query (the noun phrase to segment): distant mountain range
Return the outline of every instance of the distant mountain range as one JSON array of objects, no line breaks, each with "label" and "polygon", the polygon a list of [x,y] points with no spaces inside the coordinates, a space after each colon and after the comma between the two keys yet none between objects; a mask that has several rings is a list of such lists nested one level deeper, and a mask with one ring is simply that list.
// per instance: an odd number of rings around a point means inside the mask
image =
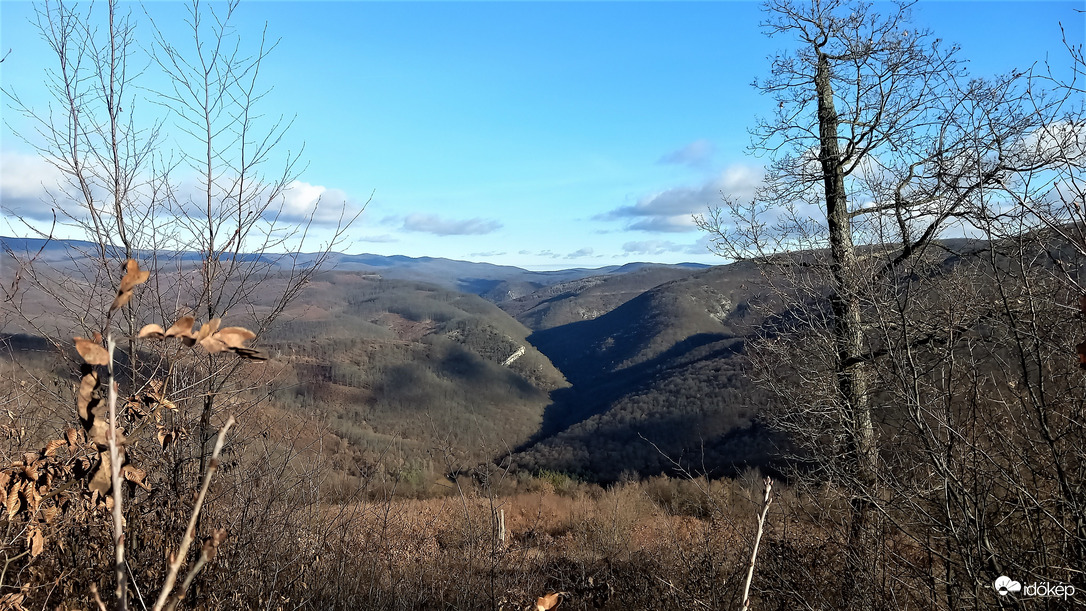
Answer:
[{"label": "distant mountain range", "polygon": [[[663,264],[637,262],[596,268],[574,268],[550,271],[533,271],[513,266],[430,257],[411,257],[400,255],[353,254],[331,253],[324,265],[325,270],[373,272],[384,278],[427,282],[449,289],[482,296],[495,303],[524,296],[544,287],[594,276],[621,275],[640,270],[662,268],[691,271],[705,268],[710,266],[695,263]],[[37,238],[0,237],[0,248],[24,256],[31,256],[40,252],[39,260],[60,266],[72,257],[95,252],[100,248],[94,243],[76,240],[46,240]],[[298,264],[305,265],[317,259],[317,253],[269,254],[242,255],[246,260],[261,259],[276,265]],[[200,254],[193,252],[159,251],[156,256],[196,262],[201,261]]]}]

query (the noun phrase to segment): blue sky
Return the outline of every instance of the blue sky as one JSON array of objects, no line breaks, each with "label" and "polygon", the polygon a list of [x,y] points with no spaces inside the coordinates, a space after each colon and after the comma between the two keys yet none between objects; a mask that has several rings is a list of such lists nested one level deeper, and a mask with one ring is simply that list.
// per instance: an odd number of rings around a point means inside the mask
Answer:
[{"label": "blue sky", "polygon": [[[262,67],[263,82],[273,88],[260,107],[268,117],[294,117],[282,151],[305,148],[306,166],[289,198],[303,208],[321,193],[323,202],[357,206],[374,196],[341,250],[486,261],[532,268],[591,267],[634,261],[718,263],[689,217],[718,202],[721,189],[740,196],[754,189],[764,160],[747,154],[749,125],[773,109],[750,85],[769,68],[768,56],[787,42],[768,38],[759,30],[760,6],[751,2],[295,2],[242,2],[234,26],[250,43],[264,29],[282,41]],[[959,45],[977,77],[1022,68],[1049,57],[1058,67],[1065,64],[1059,22],[1073,42],[1083,41],[1084,2],[948,2],[925,0],[914,7],[914,22]],[[1,0],[0,47],[13,50],[0,69],[0,84],[34,104],[44,104],[41,76],[50,54],[27,20],[34,10],[30,3]],[[0,182],[8,206],[40,184],[30,147],[11,133],[27,128],[5,103]],[[185,6],[175,2],[150,2],[145,8],[170,35]],[[140,21],[137,39],[150,45],[150,32],[139,4],[128,4]],[[8,223],[3,233],[20,232]]]}]

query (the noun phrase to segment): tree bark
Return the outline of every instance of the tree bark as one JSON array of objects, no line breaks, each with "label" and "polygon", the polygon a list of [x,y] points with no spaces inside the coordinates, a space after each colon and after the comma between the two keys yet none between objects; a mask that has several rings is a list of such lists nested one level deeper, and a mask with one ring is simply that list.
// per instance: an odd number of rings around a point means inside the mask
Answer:
[{"label": "tree bark", "polygon": [[876,479],[877,447],[867,387],[867,368],[863,356],[863,333],[858,290],[858,258],[853,240],[844,173],[838,142],[838,117],[834,103],[829,58],[817,48],[817,68],[814,80],[817,98],[820,145],[819,160],[822,170],[831,259],[832,292],[830,298],[834,319],[834,337],[837,353],[835,372],[845,431],[846,454],[852,470],[850,532],[847,551],[849,575],[843,581],[843,592],[847,608],[863,608],[862,593],[865,584],[872,583],[874,542],[870,534],[868,493],[873,489]]}]

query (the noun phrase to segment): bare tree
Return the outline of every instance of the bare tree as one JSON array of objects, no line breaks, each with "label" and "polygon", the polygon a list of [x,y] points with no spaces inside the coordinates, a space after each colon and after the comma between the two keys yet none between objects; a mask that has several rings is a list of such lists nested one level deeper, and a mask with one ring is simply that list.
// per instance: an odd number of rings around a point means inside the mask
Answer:
[{"label": "bare tree", "polygon": [[[304,248],[317,211],[302,219],[284,219],[283,196],[296,176],[300,152],[289,154],[281,166],[270,173],[266,171],[290,123],[282,117],[268,125],[262,124],[258,106],[269,90],[259,82],[261,66],[275,46],[263,31],[257,45],[246,45],[233,31],[232,20],[239,4],[235,1],[219,7],[204,7],[196,0],[189,4],[186,22],[190,35],[183,45],[175,44],[156,25],[153,61],[171,81],[170,90],[160,92],[155,102],[167,109],[179,133],[178,159],[159,163],[184,175],[182,186],[162,181],[170,217],[177,220],[159,238],[167,251],[200,255],[196,266],[180,257],[166,263],[174,267],[181,282],[157,304],[170,319],[169,306],[204,315],[209,320],[224,317],[242,307],[258,333],[264,333],[319,268],[352,219],[341,214],[330,243],[322,244],[315,257],[302,260],[295,255],[272,255]],[[199,423],[201,473],[207,456],[206,447],[214,433],[211,418],[222,409],[215,404],[225,392],[237,362],[223,367],[210,359],[205,364]],[[259,286],[265,291],[274,283],[279,295],[256,309],[254,295]]]},{"label": "bare tree", "polygon": [[[764,28],[770,36],[789,36],[797,47],[774,57],[770,76],[754,85],[777,102],[774,116],[759,120],[752,132],[754,151],[771,156],[765,184],[753,201],[732,201],[698,220],[722,255],[735,259],[755,259],[764,263],[774,312],[752,350],[762,381],[774,389],[781,406],[770,417],[801,447],[800,459],[814,468],[813,476],[840,488],[849,505],[843,602],[854,609],[877,606],[870,594],[887,582],[886,525],[896,524],[889,500],[899,491],[894,452],[919,440],[895,441],[891,432],[920,400],[888,391],[887,363],[908,364],[918,350],[939,352],[942,364],[959,348],[960,338],[994,315],[990,307],[949,307],[942,295],[972,296],[957,284],[975,287],[976,275],[969,282],[946,274],[947,249],[971,244],[942,241],[952,229],[961,233],[971,220],[996,216],[989,193],[1007,187],[1009,179],[1058,167],[1061,153],[1023,148],[1023,144],[1057,121],[1061,97],[1046,99],[1031,93],[1029,72],[1018,71],[987,80],[969,78],[955,48],[909,23],[909,2],[876,5],[861,2],[769,0]],[[915,360],[907,368],[926,379],[933,373]]]},{"label": "bare tree", "polygon": [[[298,175],[299,151],[281,156],[278,149],[291,122],[284,117],[268,124],[260,107],[269,89],[261,83],[261,68],[275,46],[262,31],[256,40],[243,37],[234,26],[238,2],[211,6],[195,0],[188,5],[187,36],[178,41],[150,21],[149,36],[138,36],[136,18],[118,2],[89,6],[47,2],[38,9],[36,25],[58,60],[46,83],[53,100],[49,108],[31,108],[16,92],[4,90],[13,107],[30,119],[35,132],[22,135],[65,179],[49,193],[58,222],[83,232],[90,247],[86,253],[75,247],[68,261],[54,267],[35,260],[33,253],[9,253],[19,266],[22,281],[4,295],[24,324],[61,348],[68,345],[73,325],[84,338],[106,329],[111,317],[128,347],[115,365],[133,395],[171,398],[162,422],[150,427],[135,400],[119,402],[118,425],[155,437],[156,426],[163,453],[130,450],[125,459],[163,462],[156,495],[172,495],[179,506],[208,470],[214,434],[229,415],[242,415],[268,395],[257,387],[267,376],[239,374],[240,360],[184,351],[141,352],[136,333],[145,324],[196,318],[212,325],[225,316],[262,334],[300,293],[357,216],[344,205],[318,246],[311,233],[319,218],[316,206],[302,217],[289,217],[284,195]],[[128,259],[138,260],[151,274],[149,289],[132,296],[130,307],[102,307],[111,302]],[[29,292],[46,296],[56,311],[47,319],[20,302]],[[161,72],[170,84],[165,91],[147,91],[143,79],[152,71]],[[43,228],[28,219],[23,221],[28,230],[50,240],[55,228]],[[139,540],[130,539],[128,560],[139,559]],[[214,494],[199,519],[214,513]],[[128,585],[116,584],[123,607]],[[269,171],[279,157],[283,165]]]}]

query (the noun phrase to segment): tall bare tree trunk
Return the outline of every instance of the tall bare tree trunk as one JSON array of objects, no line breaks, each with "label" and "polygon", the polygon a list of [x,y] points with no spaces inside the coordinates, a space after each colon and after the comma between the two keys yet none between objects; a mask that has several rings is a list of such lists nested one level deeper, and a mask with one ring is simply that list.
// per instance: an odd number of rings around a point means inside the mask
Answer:
[{"label": "tall bare tree trunk", "polygon": [[849,608],[862,608],[862,602],[857,593],[865,583],[870,583],[873,569],[871,557],[874,542],[871,537],[866,495],[876,483],[877,447],[867,389],[867,369],[863,356],[863,333],[858,290],[858,260],[852,237],[852,230],[838,141],[838,118],[834,103],[829,61],[825,54],[817,50],[818,64],[814,81],[817,95],[820,144],[819,160],[822,168],[831,257],[832,292],[830,300],[834,316],[834,336],[837,354],[835,369],[846,438],[847,469],[853,472],[848,560],[849,574],[843,582],[844,599]]}]

